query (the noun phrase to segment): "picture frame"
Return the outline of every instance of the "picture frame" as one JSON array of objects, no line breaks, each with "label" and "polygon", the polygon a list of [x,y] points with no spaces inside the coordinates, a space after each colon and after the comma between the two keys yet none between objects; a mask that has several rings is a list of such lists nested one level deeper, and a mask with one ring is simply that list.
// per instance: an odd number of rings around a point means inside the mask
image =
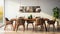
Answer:
[{"label": "picture frame", "polygon": [[20,6],[19,12],[26,13],[40,13],[41,11],[41,10],[40,6]]}]

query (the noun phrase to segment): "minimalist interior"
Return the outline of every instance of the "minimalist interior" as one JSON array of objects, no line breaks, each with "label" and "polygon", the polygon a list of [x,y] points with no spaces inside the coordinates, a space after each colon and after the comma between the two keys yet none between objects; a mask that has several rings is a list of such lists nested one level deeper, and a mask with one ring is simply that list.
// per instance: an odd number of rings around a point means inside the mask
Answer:
[{"label": "minimalist interior", "polygon": [[0,26],[0,30],[2,33],[3,34],[60,34],[59,31],[60,33],[60,0],[3,0],[2,3],[3,1],[2,5],[3,3],[2,8],[3,6],[2,19],[0,19],[0,21],[2,25]]}]

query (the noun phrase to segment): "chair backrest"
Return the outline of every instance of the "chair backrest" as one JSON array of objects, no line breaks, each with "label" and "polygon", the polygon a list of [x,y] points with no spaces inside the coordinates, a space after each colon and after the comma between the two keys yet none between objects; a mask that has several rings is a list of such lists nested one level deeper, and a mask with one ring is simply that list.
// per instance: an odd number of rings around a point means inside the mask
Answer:
[{"label": "chair backrest", "polygon": [[48,20],[47,23],[50,24],[55,24],[55,20]]},{"label": "chair backrest", "polygon": [[11,24],[13,24],[13,20],[12,19],[10,20]]},{"label": "chair backrest", "polygon": [[42,18],[40,17],[34,17],[37,18]]},{"label": "chair backrest", "polygon": [[5,18],[5,23],[6,25],[11,24],[13,23],[11,22],[9,22],[11,21],[7,18]]},{"label": "chair backrest", "polygon": [[23,17],[19,17],[17,20],[17,23],[22,24],[26,23],[25,22],[24,18]]},{"label": "chair backrest", "polygon": [[42,18],[36,18],[36,23],[40,25],[44,24],[45,22],[46,21]]},{"label": "chair backrest", "polygon": [[45,22],[46,20],[48,24],[54,24],[56,20],[55,19],[53,20],[47,19],[49,18],[44,18]]},{"label": "chair backrest", "polygon": [[9,21],[9,19],[7,18],[4,19],[7,21]]}]

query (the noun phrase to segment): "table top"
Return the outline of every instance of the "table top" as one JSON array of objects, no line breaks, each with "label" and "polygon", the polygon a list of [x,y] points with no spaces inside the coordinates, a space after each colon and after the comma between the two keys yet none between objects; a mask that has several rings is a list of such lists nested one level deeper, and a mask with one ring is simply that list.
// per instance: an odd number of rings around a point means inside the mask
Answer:
[{"label": "table top", "polygon": [[35,21],[37,19],[33,18],[31,19],[25,18],[23,19],[26,20],[31,20]]},{"label": "table top", "polygon": [[[24,18],[25,22],[27,20],[31,20],[35,21],[36,19],[37,18],[27,19],[29,18]],[[9,19],[15,21],[18,19],[16,18],[11,18],[13,19]]]}]

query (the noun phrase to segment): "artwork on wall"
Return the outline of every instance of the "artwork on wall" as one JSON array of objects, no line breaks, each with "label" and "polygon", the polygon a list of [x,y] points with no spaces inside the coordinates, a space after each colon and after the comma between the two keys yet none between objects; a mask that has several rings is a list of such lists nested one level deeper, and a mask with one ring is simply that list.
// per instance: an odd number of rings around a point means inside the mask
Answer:
[{"label": "artwork on wall", "polygon": [[41,10],[40,6],[20,6],[19,12],[28,13],[39,13]]}]

